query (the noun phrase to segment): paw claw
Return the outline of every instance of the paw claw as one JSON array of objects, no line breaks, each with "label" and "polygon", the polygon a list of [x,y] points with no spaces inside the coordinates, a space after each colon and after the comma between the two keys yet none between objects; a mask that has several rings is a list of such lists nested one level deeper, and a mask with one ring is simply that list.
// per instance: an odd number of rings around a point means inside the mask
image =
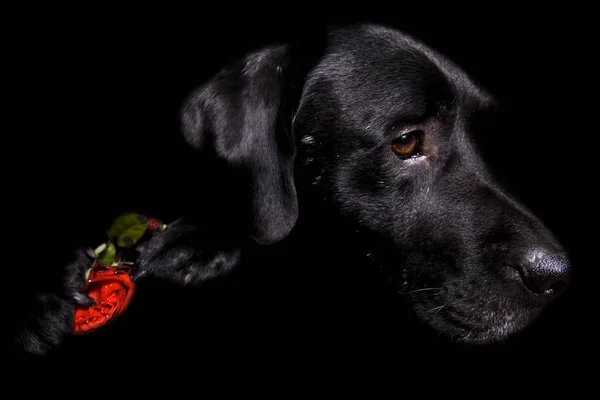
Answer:
[{"label": "paw claw", "polygon": [[86,294],[82,292],[76,292],[71,296],[74,301],[79,305],[81,305],[87,307],[94,305],[95,305],[95,301],[91,297]]},{"label": "paw claw", "polygon": [[88,257],[93,260],[96,256],[94,250],[90,248],[87,248],[85,252]]},{"label": "paw claw", "polygon": [[142,271],[138,270],[132,273],[131,279],[134,281],[136,281],[140,279],[146,275],[147,271]]}]

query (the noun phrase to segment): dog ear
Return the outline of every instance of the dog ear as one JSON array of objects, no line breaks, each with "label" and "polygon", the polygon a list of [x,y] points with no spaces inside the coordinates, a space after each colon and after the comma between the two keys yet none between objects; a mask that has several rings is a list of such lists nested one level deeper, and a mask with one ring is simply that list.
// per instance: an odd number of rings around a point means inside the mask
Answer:
[{"label": "dog ear", "polygon": [[181,113],[182,130],[186,142],[195,149],[212,152],[229,165],[246,170],[250,176],[252,209],[251,235],[259,244],[270,244],[285,238],[295,225],[298,215],[298,204],[293,172],[296,150],[291,130],[291,104],[287,98],[291,84],[292,66],[289,46],[274,46],[249,54],[220,71],[204,85],[192,93],[184,103]]}]

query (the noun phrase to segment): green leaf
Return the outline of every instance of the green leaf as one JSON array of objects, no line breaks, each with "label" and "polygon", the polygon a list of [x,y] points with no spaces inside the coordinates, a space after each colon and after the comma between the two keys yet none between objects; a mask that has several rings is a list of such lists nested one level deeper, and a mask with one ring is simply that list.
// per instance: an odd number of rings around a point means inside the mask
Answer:
[{"label": "green leaf", "polygon": [[111,265],[115,262],[116,252],[116,248],[113,243],[109,243],[104,250],[101,251],[98,255],[98,260],[102,263],[106,265]]},{"label": "green leaf", "polygon": [[118,247],[129,247],[136,243],[144,234],[148,228],[147,221],[144,217],[137,214],[126,214],[116,219],[111,227],[108,231],[108,235],[111,240],[116,240]]}]

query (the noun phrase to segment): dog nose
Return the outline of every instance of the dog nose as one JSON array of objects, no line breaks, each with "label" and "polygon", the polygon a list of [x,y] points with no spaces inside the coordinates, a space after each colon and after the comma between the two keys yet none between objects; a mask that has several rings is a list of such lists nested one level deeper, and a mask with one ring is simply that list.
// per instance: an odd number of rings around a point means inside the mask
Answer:
[{"label": "dog nose", "polygon": [[568,284],[570,272],[570,264],[567,256],[563,253],[556,253],[550,252],[544,249],[535,249],[528,252],[520,264],[518,269],[522,280],[525,286],[532,292],[538,295],[549,296],[553,296],[563,291]]}]

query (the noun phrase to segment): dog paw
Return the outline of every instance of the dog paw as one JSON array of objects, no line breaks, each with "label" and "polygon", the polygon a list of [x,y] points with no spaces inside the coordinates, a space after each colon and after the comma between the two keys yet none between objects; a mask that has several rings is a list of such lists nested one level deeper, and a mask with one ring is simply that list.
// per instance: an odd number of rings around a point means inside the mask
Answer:
[{"label": "dog paw", "polygon": [[66,336],[70,335],[73,329],[75,310],[77,305],[90,306],[94,304],[94,300],[83,291],[86,281],[86,273],[92,265],[93,259],[85,249],[77,249],[70,263],[66,264],[62,270],[62,286],[53,290],[45,290],[31,298],[24,306],[27,310],[17,323],[17,330],[15,334],[16,349],[18,353],[23,353],[33,355],[45,355],[61,343]]},{"label": "dog paw", "polygon": [[66,266],[63,282],[65,299],[67,299],[75,305],[90,306],[94,304],[94,300],[83,291],[83,288],[87,280],[86,275],[88,271],[91,267],[93,262],[93,253],[90,253],[87,249],[80,248],[75,251],[75,256],[72,262]]},{"label": "dog paw", "polygon": [[132,279],[136,281],[146,277],[151,277],[169,281],[182,285],[198,285],[210,279],[228,274],[241,262],[241,250],[238,243],[212,238],[210,234],[203,232],[197,227],[182,220],[178,220],[168,226],[164,232],[138,247],[138,257]]},{"label": "dog paw", "polygon": [[53,293],[42,293],[35,297],[30,307],[30,311],[17,327],[17,331],[15,337],[16,350],[18,354],[42,356],[46,355],[63,341],[65,337],[72,331],[73,318],[74,314],[74,307],[71,302]]}]

